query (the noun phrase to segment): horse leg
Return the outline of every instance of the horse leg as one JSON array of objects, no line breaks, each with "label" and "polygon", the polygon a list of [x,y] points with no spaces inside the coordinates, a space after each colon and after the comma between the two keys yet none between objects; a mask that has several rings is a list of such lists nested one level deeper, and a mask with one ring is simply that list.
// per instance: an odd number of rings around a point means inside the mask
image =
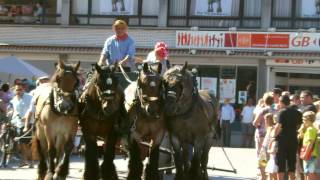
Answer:
[{"label": "horse leg", "polygon": [[185,176],[186,180],[187,179],[189,178],[189,174],[190,170],[191,162],[193,155],[193,146],[191,144],[187,143],[182,143],[182,150],[183,166],[183,172]]},{"label": "horse leg", "polygon": [[145,180],[160,180],[159,171],[158,171],[159,153],[159,148],[160,144],[157,144],[152,147],[149,160],[145,170]]},{"label": "horse leg", "polygon": [[49,144],[48,147],[49,147],[48,150],[48,168],[47,173],[45,177],[45,180],[52,180],[53,178],[54,171],[55,169],[55,164],[56,150],[53,144]]},{"label": "horse leg", "polygon": [[63,151],[62,158],[60,162],[55,171],[56,172],[54,176],[52,177],[55,179],[66,179],[67,176],[69,172],[69,157],[71,152],[73,148],[73,142],[71,137],[64,146]]},{"label": "horse leg", "polygon": [[140,149],[136,140],[131,137],[130,139],[129,146],[129,151],[130,157],[128,167],[129,170],[127,180],[141,180],[142,173],[143,169],[143,166],[140,154]]},{"label": "horse leg", "polygon": [[199,139],[197,140],[195,140],[194,149],[194,151],[191,164],[190,175],[189,177],[192,179],[199,179],[201,176],[200,163],[200,159],[202,156],[202,152],[204,145],[203,140]]},{"label": "horse leg", "polygon": [[97,180],[99,176],[99,171],[98,156],[96,138],[92,136],[90,136],[84,132],[83,135],[86,147],[85,150],[85,169],[83,177],[86,180]]},{"label": "horse leg", "polygon": [[177,137],[170,135],[170,139],[174,152],[174,161],[176,169],[176,171],[175,180],[184,180],[183,166],[182,159],[183,159],[182,157],[181,148],[181,144]]},{"label": "horse leg", "polygon": [[36,148],[39,156],[38,174],[38,178],[37,179],[39,180],[43,180],[45,178],[47,169],[47,165],[45,159],[44,151],[41,147],[40,140],[38,138],[34,138],[32,144],[32,148]]},{"label": "horse leg", "polygon": [[207,166],[209,157],[209,152],[212,145],[212,141],[213,133],[212,136],[210,136],[208,137],[204,147],[203,150],[201,158],[201,162],[199,163],[201,163],[202,177],[203,180],[207,180],[209,179],[207,170]]},{"label": "horse leg", "polygon": [[115,147],[117,139],[117,134],[114,132],[110,132],[107,139],[107,144],[104,153],[104,158],[103,162],[101,166],[102,179],[106,180],[107,179],[114,180],[118,180],[118,178],[115,166],[113,162],[115,155]]},{"label": "horse leg", "polygon": [[121,2],[121,11],[125,11],[125,7],[124,0],[120,0]]}]

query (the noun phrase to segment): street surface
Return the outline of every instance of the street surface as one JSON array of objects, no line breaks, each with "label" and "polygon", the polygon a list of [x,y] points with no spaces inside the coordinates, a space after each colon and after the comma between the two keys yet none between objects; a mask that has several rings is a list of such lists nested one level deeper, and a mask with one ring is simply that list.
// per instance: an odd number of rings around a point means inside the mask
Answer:
[{"label": "street surface", "polygon": [[[256,168],[255,152],[254,149],[242,148],[224,148],[227,154],[234,167],[237,171],[237,174],[215,170],[216,171],[208,170],[210,180],[246,180],[255,179],[257,171]],[[3,180],[21,180],[36,179],[36,168],[30,169],[27,167],[19,168],[17,167],[18,163],[16,162],[12,162],[9,168],[4,169],[0,169],[0,179]],[[221,147],[213,147],[210,152],[209,165],[207,166],[222,169],[232,170],[223,152]],[[84,168],[83,160],[84,159],[80,157],[75,155],[71,157],[70,171],[69,175],[67,179],[74,180],[81,179],[83,172],[83,166]],[[122,157],[118,157],[115,161],[118,173],[119,179],[125,179],[127,170],[127,165],[128,159],[124,160]],[[163,180],[173,180],[173,175],[165,175]]]}]

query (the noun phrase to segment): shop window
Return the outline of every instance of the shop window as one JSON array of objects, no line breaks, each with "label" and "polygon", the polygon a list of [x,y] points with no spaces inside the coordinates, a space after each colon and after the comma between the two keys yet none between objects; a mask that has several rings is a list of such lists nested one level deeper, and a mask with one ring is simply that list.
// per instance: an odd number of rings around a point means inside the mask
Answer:
[{"label": "shop window", "polygon": [[290,73],[290,78],[294,78],[307,79],[320,79],[320,74],[313,74],[299,73]]},{"label": "shop window", "polygon": [[57,0],[0,0],[0,22],[10,23],[23,24],[31,24],[35,23],[40,24],[55,24],[57,23],[56,19],[57,17],[56,13],[57,7],[56,9]]},{"label": "shop window", "polygon": [[305,29],[310,28],[315,28],[320,27],[319,25],[320,9],[320,4],[318,0],[273,0],[272,25],[273,27],[282,28],[301,28]]},{"label": "shop window", "polygon": [[288,73],[282,72],[276,72],[276,76],[279,77],[288,77]]},{"label": "shop window", "polygon": [[174,1],[169,1],[169,7],[168,26],[172,26],[193,27],[191,26],[206,27],[260,27],[260,22],[261,0],[214,0],[210,1],[206,0],[176,0]]},{"label": "shop window", "polygon": [[72,13],[71,24],[81,24],[104,25],[111,25],[115,19],[124,19],[131,26],[157,26],[158,21],[159,5],[160,0],[72,0]]}]

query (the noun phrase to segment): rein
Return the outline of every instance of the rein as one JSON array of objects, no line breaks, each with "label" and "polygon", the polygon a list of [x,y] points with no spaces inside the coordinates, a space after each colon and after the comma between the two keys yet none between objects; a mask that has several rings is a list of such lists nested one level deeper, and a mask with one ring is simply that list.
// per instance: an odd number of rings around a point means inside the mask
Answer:
[{"label": "rein", "polygon": [[131,81],[128,75],[124,70],[121,63],[120,65],[119,63],[119,65],[121,72],[125,78],[127,82],[131,83],[129,84],[133,83],[132,79]]}]

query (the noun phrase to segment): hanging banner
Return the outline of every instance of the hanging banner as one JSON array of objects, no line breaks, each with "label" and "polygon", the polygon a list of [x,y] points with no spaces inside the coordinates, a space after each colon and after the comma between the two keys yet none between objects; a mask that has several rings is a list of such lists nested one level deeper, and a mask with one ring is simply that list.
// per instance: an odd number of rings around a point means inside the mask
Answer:
[{"label": "hanging banner", "polygon": [[205,16],[230,16],[232,15],[231,10],[232,12],[232,1],[234,0],[196,0],[195,10],[194,15]]},{"label": "hanging banner", "polygon": [[100,0],[100,14],[105,15],[133,15],[133,10],[134,0]]},{"label": "hanging banner", "polygon": [[300,3],[301,11],[301,17],[320,17],[320,0],[301,0],[301,5]]},{"label": "hanging banner", "polygon": [[220,79],[220,92],[219,90],[220,96],[220,102],[223,103],[225,99],[230,99],[231,104],[232,103],[235,103],[236,98],[236,80],[234,79]]},{"label": "hanging banner", "polygon": [[224,50],[228,49],[231,50],[267,50],[306,51],[320,51],[320,33],[289,32],[250,32],[210,31],[176,31],[176,48],[197,49],[201,49]]},{"label": "hanging banner", "polygon": [[210,93],[214,94],[216,97],[217,93],[217,78],[207,77],[201,77],[201,88],[202,90],[206,90],[210,91]]}]

